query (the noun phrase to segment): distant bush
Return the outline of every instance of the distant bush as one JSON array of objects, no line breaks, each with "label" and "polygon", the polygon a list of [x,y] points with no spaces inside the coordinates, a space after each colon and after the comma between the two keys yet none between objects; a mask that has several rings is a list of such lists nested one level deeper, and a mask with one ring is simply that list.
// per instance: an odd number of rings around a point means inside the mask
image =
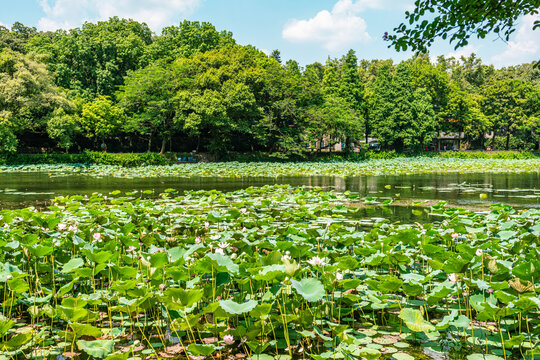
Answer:
[{"label": "distant bush", "polygon": [[56,153],[48,154],[14,154],[0,155],[0,164],[5,165],[47,164],[60,164],[64,163],[77,164],[92,164],[115,165],[128,167],[146,165],[166,165],[176,163],[176,155],[172,154],[160,155],[156,153],[113,153],[103,152],[87,151],[79,154],[60,154]]},{"label": "distant bush", "polygon": [[464,151],[460,152],[442,152],[435,155],[440,158],[449,158],[472,159],[530,159],[538,157],[538,156],[531,152],[527,151],[495,151],[491,152],[475,151]]}]

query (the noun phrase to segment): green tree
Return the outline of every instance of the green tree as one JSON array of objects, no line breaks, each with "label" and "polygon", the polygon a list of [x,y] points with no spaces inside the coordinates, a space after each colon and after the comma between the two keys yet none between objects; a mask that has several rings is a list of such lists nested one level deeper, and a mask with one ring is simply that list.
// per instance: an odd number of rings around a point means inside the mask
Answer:
[{"label": "green tree", "polygon": [[[520,16],[527,14],[537,14],[540,3],[536,0],[510,0],[488,1],[448,0],[443,2],[435,0],[416,0],[414,11],[405,13],[406,21],[395,28],[395,34],[385,34],[385,39],[391,41],[391,46],[398,50],[406,50],[410,47],[414,51],[426,52],[428,47],[432,45],[435,39],[441,38],[455,44],[456,49],[467,45],[471,36],[475,35],[478,39],[484,39],[490,32],[507,41],[515,30],[516,22]],[[540,26],[540,20],[536,20],[533,26],[533,30]]]},{"label": "green tree", "polygon": [[114,17],[106,21],[100,21],[95,24],[87,22],[80,28],[73,29],[68,32],[59,29],[52,35],[44,33],[33,37],[26,46],[28,50],[46,55],[47,63],[50,70],[54,75],[56,84],[62,87],[73,90],[83,97],[92,98],[98,95],[112,96],[123,82],[124,76],[130,71],[135,70],[145,65],[144,55],[147,47],[152,41],[152,33],[147,25],[131,20],[121,19]]},{"label": "green tree", "polygon": [[391,79],[388,66],[384,66],[380,69],[379,76],[375,83],[372,107],[373,132],[377,137],[381,146],[390,147],[400,152],[407,148],[418,148],[429,143],[433,138],[436,127],[436,121],[431,98],[426,89],[422,88],[413,89],[409,71],[409,64],[402,63],[397,66],[395,75]]},{"label": "green tree", "polygon": [[12,126],[4,119],[0,117],[0,153],[12,153],[16,152],[18,142],[17,138],[13,132]]},{"label": "green tree", "polygon": [[525,110],[525,105],[532,88],[528,85],[518,80],[508,79],[510,80],[495,80],[491,81],[484,86],[482,107],[484,112],[489,118],[492,124],[494,135],[498,133],[506,137],[506,151],[510,146],[510,139],[511,135],[515,135],[517,130],[527,121],[527,114]]},{"label": "green tree", "polygon": [[0,26],[0,50],[5,48],[22,53],[25,53],[26,44],[33,36],[37,34],[37,29],[34,27],[25,27],[21,22],[16,22],[12,25],[11,30],[3,26]]},{"label": "green tree", "polygon": [[219,49],[235,45],[235,41],[231,32],[225,31],[218,31],[211,23],[185,20],[178,26],[170,26],[163,29],[161,35],[155,38],[155,41],[148,47],[146,51],[149,62],[161,59],[168,61],[181,57],[189,57],[195,54],[202,53],[210,50]]},{"label": "green tree", "polygon": [[177,127],[177,112],[178,108],[175,99],[176,94],[179,89],[179,83],[182,79],[179,68],[177,63],[169,64],[162,62],[156,62],[144,68],[129,74],[125,80],[125,84],[118,93],[119,103],[130,115],[125,127],[126,131],[138,133],[148,138],[148,151],[151,151],[152,138],[156,136],[161,139],[161,146],[160,153],[164,154],[167,141],[171,142],[171,138]]},{"label": "green tree", "polygon": [[64,149],[66,152],[75,145],[75,140],[81,133],[80,121],[79,117],[75,114],[67,112],[63,108],[58,108],[53,112],[52,116],[48,119],[46,127],[47,133],[51,139],[56,140],[59,147]]},{"label": "green tree", "polygon": [[98,96],[93,100],[84,104],[82,108],[80,119],[80,125],[87,137],[94,139],[97,141],[103,141],[111,139],[113,137],[118,136],[125,122],[125,115],[123,109],[117,106],[107,96]]},{"label": "green tree", "polygon": [[477,143],[482,147],[484,146],[484,135],[490,130],[491,124],[488,117],[483,114],[480,103],[481,97],[471,94],[459,89],[455,84],[451,84],[447,105],[441,115],[440,131],[451,132],[464,133],[467,140]]},{"label": "green tree", "polygon": [[4,119],[4,126],[8,124],[14,134],[25,132],[38,132],[44,129],[48,118],[57,108],[69,108],[70,104],[62,90],[55,87],[45,65],[36,61],[32,56],[19,53],[5,48],[0,54],[0,117]]}]

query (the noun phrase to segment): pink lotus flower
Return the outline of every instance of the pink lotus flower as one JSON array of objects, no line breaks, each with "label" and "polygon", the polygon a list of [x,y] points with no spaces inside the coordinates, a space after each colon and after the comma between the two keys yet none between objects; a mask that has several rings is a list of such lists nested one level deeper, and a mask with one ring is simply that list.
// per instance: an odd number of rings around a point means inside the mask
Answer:
[{"label": "pink lotus flower", "polygon": [[101,239],[102,235],[102,234],[98,232],[93,234],[93,238],[95,241],[99,241]]},{"label": "pink lotus flower", "polygon": [[199,244],[200,242],[201,244],[201,240],[199,236],[198,235],[195,239],[195,243]]},{"label": "pink lotus flower", "polygon": [[452,239],[455,240],[459,237],[459,233],[455,232],[454,231],[451,235]]},{"label": "pink lotus flower", "polygon": [[453,273],[449,275],[449,281],[452,283],[456,283],[458,280],[458,275],[454,273]]},{"label": "pink lotus flower", "polygon": [[225,335],[223,338],[223,339],[225,343],[225,344],[230,345],[234,344],[235,341],[233,336],[231,335]]},{"label": "pink lotus flower", "polygon": [[62,231],[66,229],[67,227],[68,226],[64,223],[59,223],[58,226],[58,230]]},{"label": "pink lotus flower", "polygon": [[343,279],[343,274],[339,272],[337,272],[336,275],[336,280],[338,280],[338,281]]},{"label": "pink lotus flower", "polygon": [[479,249],[476,250],[476,256],[480,257],[481,256],[483,255],[483,250],[479,248]]}]

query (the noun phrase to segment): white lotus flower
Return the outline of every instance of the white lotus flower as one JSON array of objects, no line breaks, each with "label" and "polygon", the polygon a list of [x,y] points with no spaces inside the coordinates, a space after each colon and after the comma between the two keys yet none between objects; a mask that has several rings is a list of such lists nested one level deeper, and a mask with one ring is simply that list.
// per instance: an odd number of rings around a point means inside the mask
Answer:
[{"label": "white lotus flower", "polygon": [[324,266],[325,264],[324,259],[323,259],[318,256],[314,256],[311,260],[308,261],[309,264],[313,266]]}]

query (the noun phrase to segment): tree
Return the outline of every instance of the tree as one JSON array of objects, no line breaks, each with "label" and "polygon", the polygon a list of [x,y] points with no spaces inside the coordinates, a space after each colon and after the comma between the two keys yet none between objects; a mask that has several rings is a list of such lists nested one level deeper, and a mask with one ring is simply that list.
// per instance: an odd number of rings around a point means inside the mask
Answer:
[{"label": "tree", "polygon": [[510,136],[514,134],[524,123],[527,119],[527,114],[525,110],[525,105],[532,88],[521,81],[512,79],[506,80],[493,80],[486,84],[483,90],[483,100],[482,105],[484,113],[488,116],[493,125],[494,136],[499,132],[506,137],[506,151],[510,146]]},{"label": "tree", "polygon": [[314,106],[306,112],[307,122],[307,131],[312,140],[326,141],[328,147],[331,147],[337,142],[347,139],[352,142],[359,140],[362,136],[363,124],[357,113],[350,103],[343,98],[335,95],[325,95],[322,106]]},{"label": "tree", "polygon": [[[443,1],[431,0],[416,0],[414,11],[405,13],[406,22],[394,28],[395,34],[389,35],[385,33],[385,39],[391,42],[390,46],[394,47],[397,51],[405,50],[409,47],[414,51],[426,52],[428,47],[438,38],[449,39],[450,43],[454,43],[456,49],[467,45],[471,36],[475,34],[477,38],[482,39],[492,32],[507,42],[515,29],[516,20],[521,16],[527,14],[537,14],[540,4],[538,0],[508,0],[486,1],[452,0]],[[540,26],[540,20],[536,20],[533,26],[533,30]]]},{"label": "tree", "polygon": [[390,79],[389,68],[384,65],[379,73],[381,80],[377,79],[374,94],[372,115],[373,119],[373,132],[377,137],[381,145],[385,147],[391,147],[400,152],[407,148],[418,148],[431,142],[434,135],[436,122],[431,98],[426,89],[422,88],[413,89],[408,64],[402,63],[397,66],[395,75]]},{"label": "tree", "polygon": [[482,148],[484,144],[484,137],[486,133],[490,129],[491,123],[482,111],[480,104],[480,97],[476,95],[468,93],[460,89],[455,84],[451,84],[448,99],[447,105],[441,115],[440,131],[449,132],[455,132],[459,133],[463,132],[468,140],[478,142]]},{"label": "tree", "polygon": [[0,50],[7,48],[21,53],[25,53],[25,48],[26,44],[33,36],[37,34],[37,29],[34,27],[25,27],[21,22],[16,22],[11,26],[11,31],[7,28],[3,26],[0,26]]},{"label": "tree", "polygon": [[369,110],[371,123],[371,132],[378,140],[382,147],[386,147],[391,146],[393,133],[392,135],[393,128],[391,124],[390,125],[393,104],[392,93],[392,77],[390,73],[390,67],[385,64],[379,70],[373,86],[373,90]]},{"label": "tree", "polygon": [[80,120],[80,124],[87,137],[100,141],[104,141],[118,135],[124,123],[125,117],[123,109],[117,106],[107,96],[97,96],[94,100],[83,105]]},{"label": "tree", "polygon": [[87,22],[80,28],[76,28],[69,31],[58,30],[52,35],[44,33],[34,37],[27,45],[27,50],[46,55],[48,68],[54,75],[56,84],[67,89],[73,90],[83,97],[91,99],[97,95],[112,96],[123,83],[124,76],[129,72],[146,65],[144,55],[147,47],[152,41],[152,33],[146,24],[114,17],[106,21],[100,21],[95,24]]},{"label": "tree", "polygon": [[126,125],[125,129],[148,137],[148,151],[151,151],[152,137],[157,136],[162,139],[160,153],[164,153],[167,141],[170,141],[173,133],[177,127],[177,106],[175,99],[181,77],[177,63],[169,64],[162,62],[156,62],[144,68],[129,74],[125,80],[125,85],[121,87],[121,92],[118,93],[119,103],[131,115]]},{"label": "tree", "polygon": [[57,141],[59,147],[63,148],[66,152],[76,144],[74,142],[77,136],[81,134],[80,119],[74,114],[67,113],[63,108],[57,108],[47,122],[47,133],[51,139],[53,139]]},{"label": "tree", "polygon": [[178,26],[170,26],[163,29],[161,35],[155,38],[155,41],[146,49],[147,63],[161,59],[169,62],[180,57],[189,57],[199,53],[203,53],[210,50],[219,49],[235,45],[235,41],[232,36],[232,33],[227,31],[218,31],[211,23],[185,20]]},{"label": "tree", "polygon": [[261,66],[270,62],[277,63],[252,47],[242,47],[238,46],[233,48],[225,48],[198,54],[190,58],[178,59],[178,65],[181,70],[179,77],[188,80],[181,83],[175,98],[178,110],[176,116],[178,123],[187,134],[207,142],[207,149],[212,152],[226,152],[236,149],[253,149],[255,145],[253,135],[259,132],[262,115],[261,107],[265,90],[266,73]]},{"label": "tree", "polygon": [[4,119],[0,117],[0,153],[12,153],[16,152],[18,142],[16,137],[12,130],[12,126]]},{"label": "tree", "polygon": [[4,119],[4,126],[9,126],[14,134],[25,132],[37,132],[43,129],[51,113],[58,108],[69,108],[70,104],[62,90],[55,87],[45,65],[36,61],[32,56],[19,53],[5,48],[0,54],[0,118]]},{"label": "tree", "polygon": [[271,58],[275,60],[280,64],[282,63],[280,50],[276,49],[275,50],[274,49],[270,55],[270,59]]}]

